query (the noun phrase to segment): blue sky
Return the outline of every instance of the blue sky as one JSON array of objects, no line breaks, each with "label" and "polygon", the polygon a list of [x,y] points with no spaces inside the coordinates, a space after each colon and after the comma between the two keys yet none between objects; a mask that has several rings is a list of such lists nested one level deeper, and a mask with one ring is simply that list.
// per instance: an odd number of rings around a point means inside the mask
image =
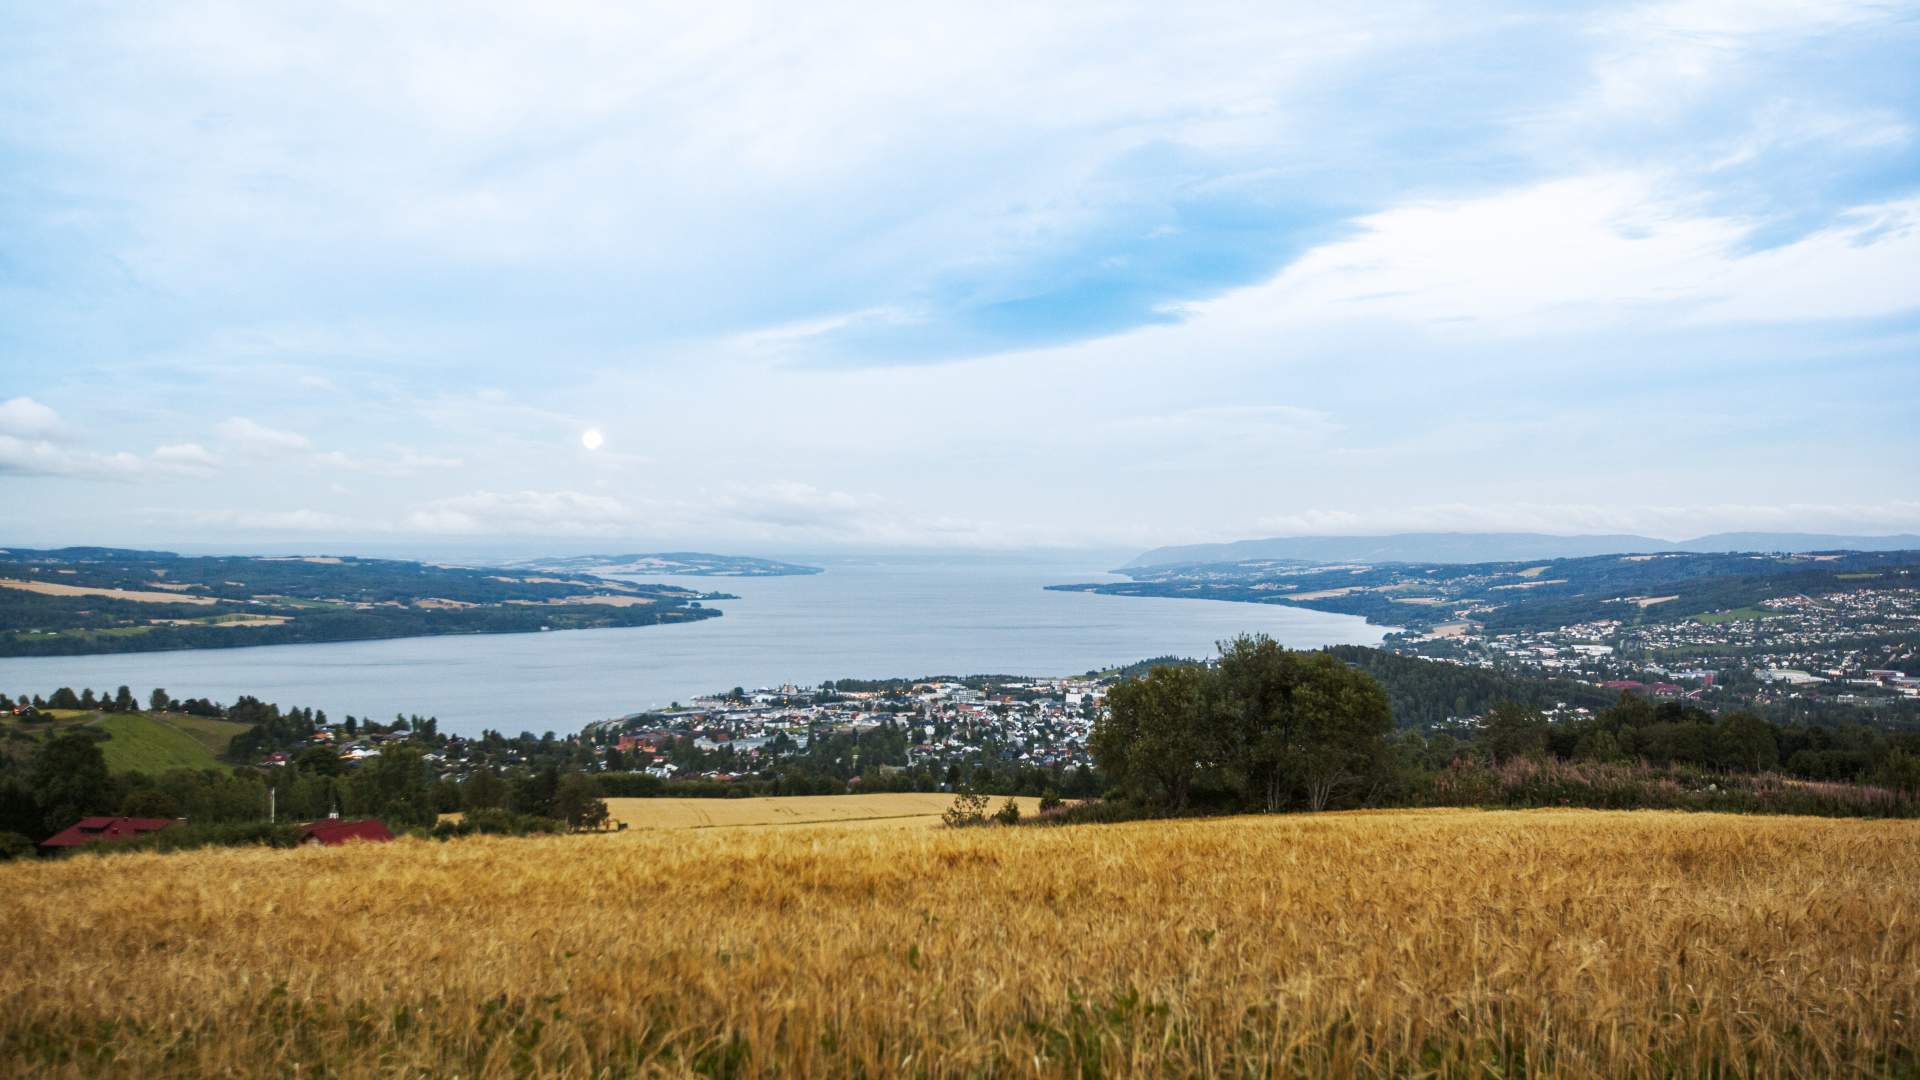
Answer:
[{"label": "blue sky", "polygon": [[1678,2],[1622,5],[1281,5],[972,5],[938,14],[899,5],[645,9],[636,5],[13,5],[0,21],[0,487],[18,508],[7,543],[310,545],[519,541],[791,551],[839,547],[1126,547],[1271,534],[1498,528],[1691,535],[1725,529],[1920,531],[1920,5]]}]

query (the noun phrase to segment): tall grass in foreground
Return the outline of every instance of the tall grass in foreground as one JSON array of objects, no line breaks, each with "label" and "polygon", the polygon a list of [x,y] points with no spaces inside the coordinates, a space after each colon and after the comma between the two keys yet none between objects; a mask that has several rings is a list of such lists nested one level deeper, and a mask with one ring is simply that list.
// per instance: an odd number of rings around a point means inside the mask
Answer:
[{"label": "tall grass in foreground", "polygon": [[0,866],[0,1073],[43,1075],[790,1075],[795,1076],[1443,1074],[1838,1076],[1914,1072],[1920,969],[1920,827],[1907,823],[1659,813],[1422,811],[995,830],[688,832],[378,845],[334,850],[222,850]]}]

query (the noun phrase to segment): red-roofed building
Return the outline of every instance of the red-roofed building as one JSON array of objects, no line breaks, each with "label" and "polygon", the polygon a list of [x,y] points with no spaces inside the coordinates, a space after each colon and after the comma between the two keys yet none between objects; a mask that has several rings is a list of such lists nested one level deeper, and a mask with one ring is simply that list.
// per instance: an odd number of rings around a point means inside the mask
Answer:
[{"label": "red-roofed building", "polygon": [[326,846],[336,846],[352,841],[382,842],[394,840],[394,836],[384,823],[376,819],[349,821],[331,818],[311,823],[301,828],[298,841],[303,845],[314,844]]},{"label": "red-roofed building", "polygon": [[41,843],[42,849],[55,850],[75,848],[94,843],[120,843],[179,824],[181,819],[160,818],[103,817],[87,817]]}]

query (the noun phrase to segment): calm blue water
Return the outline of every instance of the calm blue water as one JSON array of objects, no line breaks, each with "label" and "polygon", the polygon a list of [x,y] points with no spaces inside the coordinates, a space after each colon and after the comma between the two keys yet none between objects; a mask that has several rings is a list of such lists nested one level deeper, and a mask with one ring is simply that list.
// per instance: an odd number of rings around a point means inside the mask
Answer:
[{"label": "calm blue water", "polygon": [[740,685],[816,684],[829,678],[988,673],[1070,674],[1163,654],[1211,656],[1215,641],[1243,632],[1263,632],[1292,647],[1378,643],[1385,631],[1352,617],[1265,605],[1046,592],[1045,584],[1120,580],[1072,562],[900,559],[824,560],[825,575],[768,579],[644,578],[739,594],[741,600],[716,602],[726,615],[690,625],[41,659],[0,659],[0,689],[44,693],[61,686],[109,688],[128,683],[142,699],[156,685],[175,695],[229,701],[243,693],[281,704],[382,718],[401,713],[437,716],[447,732],[576,730],[581,724]]}]

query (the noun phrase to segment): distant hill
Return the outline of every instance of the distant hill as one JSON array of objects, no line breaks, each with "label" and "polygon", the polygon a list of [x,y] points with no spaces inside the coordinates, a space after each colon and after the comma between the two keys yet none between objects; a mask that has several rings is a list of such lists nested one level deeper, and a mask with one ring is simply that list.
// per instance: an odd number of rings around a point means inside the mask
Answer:
[{"label": "distant hill", "polygon": [[1920,550],[1920,535],[1902,534],[1883,536],[1856,536],[1829,534],[1738,532],[1715,534],[1674,544],[1676,550],[1706,553],[1734,551],[1779,552],[1836,551],[1885,551]]},{"label": "distant hill", "polygon": [[194,556],[103,548],[74,548],[55,550],[9,549],[0,552],[0,656],[53,656],[366,640],[445,634],[532,632],[666,624],[720,616],[704,602],[732,597],[675,584],[636,584],[577,573],[462,567],[340,556]]},{"label": "distant hill", "polygon": [[738,577],[796,576],[822,573],[822,568],[760,558],[692,552],[663,552],[638,554],[566,556],[525,560],[507,564],[518,569],[535,569],[569,573]]},{"label": "distant hill", "polygon": [[1678,542],[1631,534],[1562,536],[1532,533],[1452,533],[1272,538],[1222,543],[1162,547],[1147,552],[1128,563],[1125,568],[1270,559],[1315,563],[1475,563],[1587,557],[1610,554],[1676,551],[1700,553],[1739,551],[1780,552],[1847,550],[1864,551],[1920,550],[1920,536],[1910,534],[1871,537],[1797,533],[1724,533]]}]

